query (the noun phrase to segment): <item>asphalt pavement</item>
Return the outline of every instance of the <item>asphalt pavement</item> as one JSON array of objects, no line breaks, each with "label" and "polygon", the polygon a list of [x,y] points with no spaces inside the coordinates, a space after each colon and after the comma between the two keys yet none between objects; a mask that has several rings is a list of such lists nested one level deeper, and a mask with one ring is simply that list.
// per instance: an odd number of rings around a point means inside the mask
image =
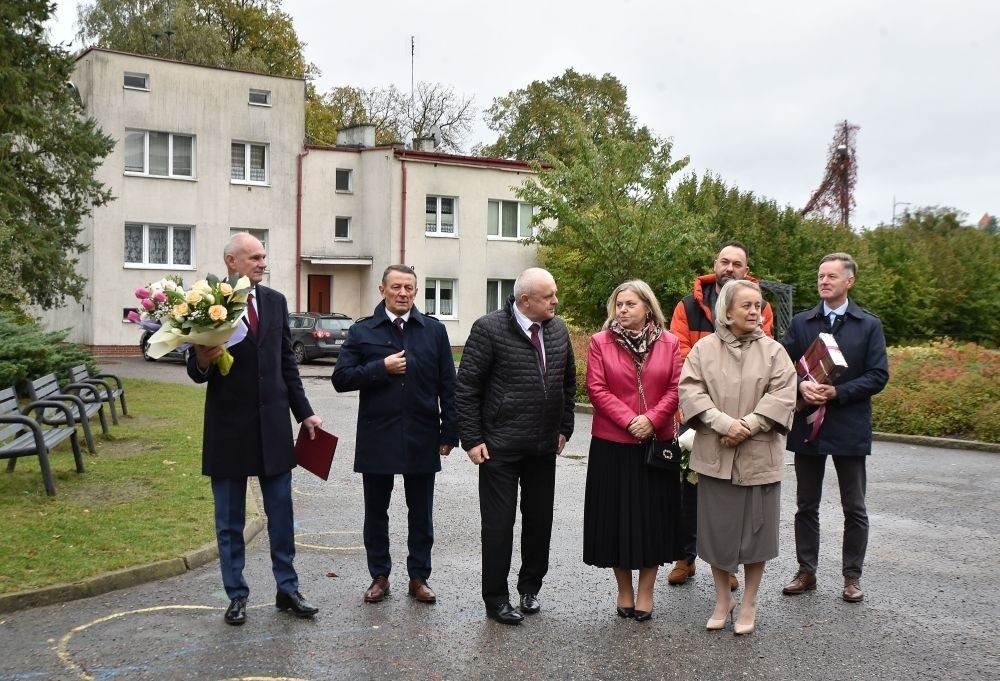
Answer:
[{"label": "asphalt pavement", "polygon": [[[858,605],[840,599],[840,513],[835,473],[829,464],[821,513],[823,536],[817,590],[801,596],[783,597],[780,587],[794,575],[794,470],[788,458],[782,494],[781,555],[768,564],[759,598],[756,633],[745,637],[704,630],[714,602],[710,567],[698,560],[696,576],[684,586],[668,586],[664,569],[658,581],[653,620],[641,623],[616,617],[612,572],[582,564],[582,513],[590,416],[577,414],[577,431],[557,465],[557,491],[550,571],[541,594],[542,611],[513,628],[485,619],[480,595],[480,543],[476,469],[459,450],[446,459],[436,485],[434,570],[429,582],[438,594],[437,605],[420,604],[406,595],[406,511],[400,483],[390,509],[393,560],[392,593],[382,604],[364,604],[361,597],[369,582],[362,542],[362,494],[360,476],[352,473],[357,394],[336,395],[329,381],[332,362],[304,365],[302,376],[313,406],[340,441],[330,481],[324,482],[299,469],[294,474],[298,551],[296,562],[304,595],[322,610],[314,620],[299,620],[276,610],[265,531],[249,545],[246,573],[252,591],[246,626],[225,626],[221,616],[227,604],[215,561],[173,577],[83,599],[0,615],[0,681],[59,679],[266,679],[270,680],[381,679],[945,679],[1000,679],[995,640],[1000,546],[996,524],[1000,509],[1000,459],[996,454],[878,441],[867,468],[871,537],[862,583],[867,599]],[[125,376],[187,381],[182,365],[130,358],[107,360],[104,366]],[[516,547],[510,586],[513,592],[518,561]]]}]

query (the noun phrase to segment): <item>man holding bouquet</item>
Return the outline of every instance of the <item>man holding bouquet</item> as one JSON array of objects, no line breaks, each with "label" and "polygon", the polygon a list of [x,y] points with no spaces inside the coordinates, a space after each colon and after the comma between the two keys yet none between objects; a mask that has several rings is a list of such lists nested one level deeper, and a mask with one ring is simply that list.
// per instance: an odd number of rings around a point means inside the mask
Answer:
[{"label": "man holding bouquet", "polygon": [[[792,430],[787,439],[786,448],[793,452],[797,484],[797,511],[795,517],[796,552],[799,565],[798,573],[782,591],[787,595],[797,595],[816,588],[816,572],[819,550],[819,509],[827,455],[831,455],[837,473],[844,516],[843,559],[844,588],[841,596],[847,602],[861,602],[864,596],[859,584],[867,546],[869,527],[865,501],[866,485],[866,456],[871,454],[872,432],[872,413],[871,398],[885,387],[889,378],[886,345],[880,320],[847,297],[855,281],[858,266],[848,253],[833,253],[822,258],[818,272],[818,290],[821,301],[816,307],[796,315],[782,341],[791,359],[796,363],[821,333],[832,333],[847,364],[846,370],[830,385],[799,377],[798,392],[806,407],[796,413]],[[825,405],[825,412],[816,432],[812,414]]]},{"label": "man holding bouquet", "polygon": [[249,587],[242,574],[245,562],[244,528],[247,478],[256,475],[261,488],[268,525],[272,566],[277,586],[276,607],[300,617],[312,617],[319,610],[308,603],[300,593],[293,560],[295,554],[291,481],[291,471],[296,465],[289,409],[313,437],[322,420],[314,413],[306,397],[292,351],[286,299],[279,292],[260,285],[266,266],[266,254],[262,243],[248,233],[235,234],[223,251],[228,273],[248,277],[253,287],[248,298],[244,322],[249,328],[246,338],[228,349],[234,360],[228,375],[223,375],[215,361],[223,354],[223,346],[194,345],[187,357],[187,373],[197,383],[208,383],[204,415],[203,474],[211,477],[218,547],[224,587],[231,601],[224,618],[229,625],[244,624]]}]

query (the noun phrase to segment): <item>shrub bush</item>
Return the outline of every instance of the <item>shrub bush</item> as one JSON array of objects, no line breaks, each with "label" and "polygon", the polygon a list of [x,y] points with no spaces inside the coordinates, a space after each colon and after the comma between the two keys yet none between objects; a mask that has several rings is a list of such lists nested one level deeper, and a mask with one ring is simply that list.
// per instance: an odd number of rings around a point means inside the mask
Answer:
[{"label": "shrub bush", "polygon": [[6,314],[0,314],[0,388],[20,385],[24,382],[55,371],[63,380],[66,368],[84,363],[93,371],[96,367],[90,351],[84,346],[64,342],[69,330],[46,332],[35,322],[18,323]]},{"label": "shrub bush", "polygon": [[873,399],[873,423],[875,430],[906,434],[966,438],[1000,443],[1000,408],[996,405],[1000,399],[1000,351],[990,350],[972,343],[959,344],[949,339],[933,341],[926,346],[889,349],[890,379],[887,388]]},{"label": "shrub bush", "polygon": [[589,403],[589,398],[586,387],[587,351],[590,337],[596,332],[591,331],[587,331],[580,327],[573,325],[568,325],[572,347],[576,364],[576,402],[582,402]]}]

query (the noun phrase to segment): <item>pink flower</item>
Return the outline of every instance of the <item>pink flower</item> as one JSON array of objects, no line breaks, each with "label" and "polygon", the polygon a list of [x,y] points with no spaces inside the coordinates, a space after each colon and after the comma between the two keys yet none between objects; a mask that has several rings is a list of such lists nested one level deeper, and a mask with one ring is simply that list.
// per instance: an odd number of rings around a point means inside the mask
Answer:
[{"label": "pink flower", "polygon": [[148,298],[141,299],[141,306],[148,311],[151,311],[155,309],[155,304],[152,300]]},{"label": "pink flower", "polygon": [[157,291],[152,297],[155,302],[159,303],[166,302],[167,297],[163,291]]},{"label": "pink flower", "polygon": [[140,315],[135,311],[130,311],[127,316],[128,320],[133,323],[139,323],[140,319]]},{"label": "pink flower", "polygon": [[135,297],[141,300],[149,298],[150,293],[148,289],[144,287],[139,287],[134,292]]}]

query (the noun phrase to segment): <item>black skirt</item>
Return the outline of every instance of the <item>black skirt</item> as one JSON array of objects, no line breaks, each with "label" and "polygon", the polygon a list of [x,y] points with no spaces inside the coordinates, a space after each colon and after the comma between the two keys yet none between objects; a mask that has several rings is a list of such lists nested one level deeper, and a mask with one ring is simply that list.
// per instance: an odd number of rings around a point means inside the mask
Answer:
[{"label": "black skirt", "polygon": [[678,470],[662,471],[648,467],[644,462],[644,445],[617,443],[593,437],[590,447],[585,494],[584,516],[583,561],[589,565],[633,570],[661,565],[675,560],[682,554],[678,548],[675,527],[679,516],[681,488]]}]

